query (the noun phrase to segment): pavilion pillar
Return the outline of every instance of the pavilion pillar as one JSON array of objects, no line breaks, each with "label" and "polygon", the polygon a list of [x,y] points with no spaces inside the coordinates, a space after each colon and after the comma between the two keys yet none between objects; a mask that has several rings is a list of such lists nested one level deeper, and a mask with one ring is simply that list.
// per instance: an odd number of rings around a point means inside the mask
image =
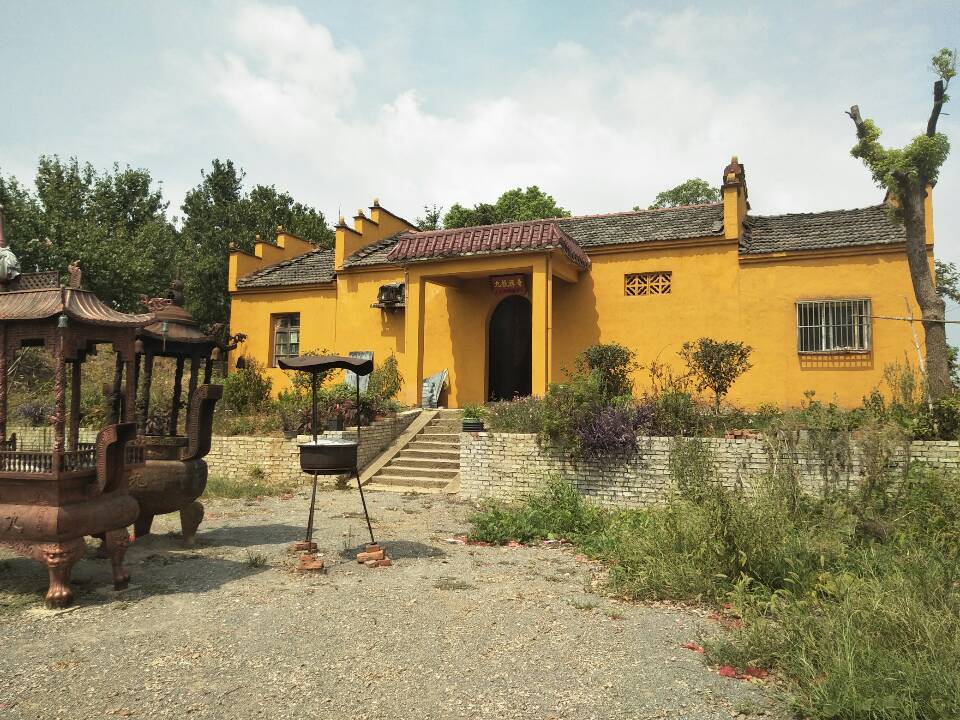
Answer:
[{"label": "pavilion pillar", "polygon": [[413,386],[407,391],[407,400],[413,407],[420,407],[422,403],[422,390],[424,375],[424,330],[425,308],[425,289],[426,281],[420,276],[410,274],[406,280],[406,297],[404,337],[404,375]]},{"label": "pavilion pillar", "polygon": [[54,354],[54,386],[55,392],[53,452],[54,472],[58,472],[62,463],[62,455],[65,449],[66,377],[63,332],[58,332]]},{"label": "pavilion pillar", "polygon": [[136,353],[131,353],[128,357],[123,360],[126,385],[123,412],[123,422],[135,422],[135,401],[136,395],[139,359]]},{"label": "pavilion pillar", "polygon": [[551,259],[549,255],[535,263],[532,270],[531,295],[532,317],[532,377],[532,394],[541,397],[545,395],[551,379],[552,345],[553,287]]},{"label": "pavilion pillar", "polygon": [[5,443],[7,439],[7,371],[6,325],[0,322],[0,441]]},{"label": "pavilion pillar", "polygon": [[114,378],[107,397],[108,405],[106,423],[110,425],[118,423],[122,415],[122,380],[124,364],[121,354],[116,354]]},{"label": "pavilion pillar", "polygon": [[182,387],[182,383],[185,361],[184,356],[178,356],[176,360],[176,368],[174,382],[173,395],[169,428],[169,435],[174,436],[177,434],[177,430],[181,405]]},{"label": "pavilion pillar", "polygon": [[81,361],[79,358],[71,361],[70,420],[70,429],[68,449],[72,451],[78,450],[79,440],[80,416],[81,386]]},{"label": "pavilion pillar", "polygon": [[153,353],[148,349],[143,356],[143,374],[137,412],[137,423],[138,427],[137,432],[141,435],[146,435],[150,406],[154,357]]},{"label": "pavilion pillar", "polygon": [[194,395],[197,387],[200,364],[200,357],[194,353],[191,358],[189,385],[187,404],[187,412],[185,430],[185,434],[189,434],[190,430],[191,413]]}]

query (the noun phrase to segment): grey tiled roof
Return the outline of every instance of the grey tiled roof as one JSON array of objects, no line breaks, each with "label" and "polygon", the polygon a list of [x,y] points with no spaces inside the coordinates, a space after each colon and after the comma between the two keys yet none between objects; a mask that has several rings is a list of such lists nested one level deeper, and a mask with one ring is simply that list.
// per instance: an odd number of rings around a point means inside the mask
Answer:
[{"label": "grey tiled roof", "polygon": [[319,248],[304,254],[260,269],[237,280],[237,288],[252,288],[331,283],[335,279],[333,250]]},{"label": "grey tiled roof", "polygon": [[[740,254],[753,255],[791,251],[816,250],[905,242],[904,228],[888,218],[884,204],[860,209],[768,216],[747,215],[740,245]],[[587,252],[594,248],[662,240],[675,240],[720,236],[723,232],[722,204],[703,205],[556,219],[551,221]],[[319,249],[304,255],[266,267],[238,280],[239,288],[286,286],[332,282],[335,278],[333,251]],[[346,259],[344,268],[398,264],[388,256],[402,237],[414,238],[418,233],[399,233],[365,246]]]},{"label": "grey tiled roof", "polygon": [[739,251],[744,254],[759,254],[789,251],[818,250],[881,244],[905,243],[905,229],[888,217],[884,204],[857,209],[771,216],[747,216]]},{"label": "grey tiled roof", "polygon": [[714,204],[676,207],[656,210],[645,210],[602,215],[561,218],[555,221],[561,229],[587,251],[591,248],[605,246],[652,241],[708,237],[723,234],[723,204]]},{"label": "grey tiled roof", "polygon": [[344,268],[386,264],[396,264],[387,257],[390,252],[404,233],[398,233],[389,237],[373,242],[361,248],[349,257],[344,260]]}]

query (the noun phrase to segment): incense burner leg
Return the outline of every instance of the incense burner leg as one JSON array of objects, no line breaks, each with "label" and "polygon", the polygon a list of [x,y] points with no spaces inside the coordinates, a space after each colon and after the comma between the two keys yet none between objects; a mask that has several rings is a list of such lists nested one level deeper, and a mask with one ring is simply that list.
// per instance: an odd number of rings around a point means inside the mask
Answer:
[{"label": "incense burner leg", "polygon": [[45,564],[48,570],[49,584],[45,599],[47,606],[51,608],[64,608],[70,605],[73,599],[73,592],[69,586],[73,566],[85,553],[85,544],[82,538],[77,538],[66,542],[46,543],[40,545],[35,556]]},{"label": "incense burner leg", "polygon": [[134,533],[136,539],[150,534],[153,520],[155,516],[141,514],[135,522],[134,527]]},{"label": "incense burner leg", "polygon": [[183,542],[186,547],[193,547],[195,536],[198,528],[204,517],[204,505],[198,501],[194,501],[185,507],[180,512],[180,517],[181,521]]},{"label": "incense burner leg", "polygon": [[114,587],[115,591],[126,588],[130,579],[130,574],[123,566],[123,560],[130,542],[129,538],[128,529],[124,527],[106,532],[105,546],[111,562]]}]

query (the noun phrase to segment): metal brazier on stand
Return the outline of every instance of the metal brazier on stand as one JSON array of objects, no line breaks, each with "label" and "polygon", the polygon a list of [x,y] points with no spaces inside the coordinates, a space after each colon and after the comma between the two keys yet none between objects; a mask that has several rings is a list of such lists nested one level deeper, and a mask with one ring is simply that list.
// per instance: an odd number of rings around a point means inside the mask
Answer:
[{"label": "metal brazier on stand", "polygon": [[[370,543],[362,555],[371,555],[370,560],[390,564],[375,540],[359,475],[358,456],[361,429],[360,416],[360,377],[368,375],[373,371],[373,360],[339,356],[307,356],[279,360],[278,365],[284,369],[311,373],[312,405],[311,421],[312,441],[299,445],[301,469],[314,475],[305,541],[295,544],[296,549],[312,553],[318,548],[312,539],[317,481],[318,475],[338,475],[351,474],[356,478],[370,538]],[[323,438],[318,435],[319,421],[317,405],[318,375],[334,369],[344,369],[352,371],[356,378],[356,403],[357,429],[356,440],[341,438]],[[316,566],[305,565],[311,569],[322,569],[322,561]]]}]

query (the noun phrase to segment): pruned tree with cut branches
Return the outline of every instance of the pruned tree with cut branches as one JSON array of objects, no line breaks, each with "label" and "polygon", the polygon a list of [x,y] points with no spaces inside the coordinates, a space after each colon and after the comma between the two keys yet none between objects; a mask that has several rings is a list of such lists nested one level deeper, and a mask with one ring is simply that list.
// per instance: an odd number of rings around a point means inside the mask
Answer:
[{"label": "pruned tree with cut branches", "polygon": [[858,105],[853,105],[847,113],[856,125],[857,141],[850,154],[864,162],[879,186],[887,190],[892,201],[891,210],[896,220],[904,225],[906,236],[906,253],[916,300],[920,308],[925,336],[927,390],[930,400],[937,401],[953,392],[948,365],[948,349],[945,330],[945,303],[937,292],[926,246],[925,197],[935,182],[950,150],[948,138],[937,127],[944,104],[949,100],[947,92],[950,81],[956,75],[957,51],[944,48],[932,58],[932,68],[938,77],[933,86],[933,105],[924,134],[919,135],[903,148],[885,148],[879,141],[881,131],[872,119],[863,119]]}]

